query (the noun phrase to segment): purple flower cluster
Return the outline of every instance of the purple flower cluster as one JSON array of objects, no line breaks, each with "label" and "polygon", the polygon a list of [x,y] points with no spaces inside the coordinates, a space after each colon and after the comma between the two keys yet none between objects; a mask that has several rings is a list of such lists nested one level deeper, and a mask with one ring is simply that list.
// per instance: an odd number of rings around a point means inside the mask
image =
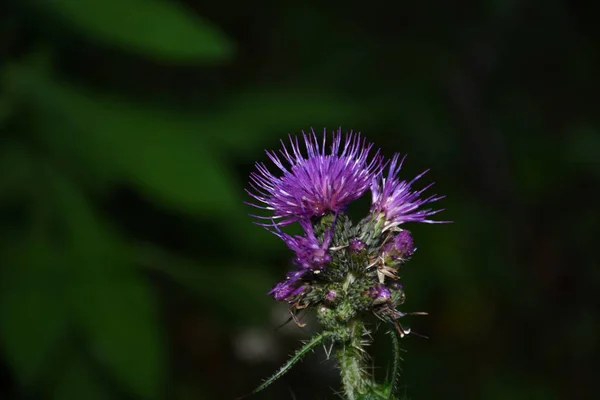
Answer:
[{"label": "purple flower cluster", "polygon": [[387,176],[379,176],[376,182],[371,185],[372,199],[372,204],[371,211],[375,214],[379,214],[385,221],[386,228],[394,227],[407,222],[442,223],[446,221],[434,221],[427,218],[443,210],[420,209],[426,204],[431,203],[444,198],[444,196],[433,195],[423,199],[420,195],[434,184],[432,183],[417,191],[412,190],[411,186],[429,170],[427,170],[417,176],[408,182],[400,179],[397,177],[405,158],[404,156],[398,163],[400,154],[395,154],[390,164]]},{"label": "purple flower cluster", "polygon": [[276,286],[269,292],[274,298],[274,299],[279,301],[288,299],[293,298],[303,293],[307,288],[299,279],[304,275],[304,271],[294,271],[287,275],[286,280],[277,283]]},{"label": "purple flower cluster", "polygon": [[[358,134],[348,133],[342,145],[340,129],[333,136],[330,152],[326,152],[326,134],[320,145],[314,130],[311,135],[303,134],[306,151],[306,156],[302,154],[298,139],[290,137],[290,152],[282,140],[282,148],[279,152],[279,157],[275,151],[267,151],[267,155],[282,172],[282,176],[274,176],[263,163],[256,163],[257,171],[250,174],[250,185],[254,191],[246,191],[263,205],[249,204],[256,207],[271,211],[275,214],[271,217],[255,216],[262,219],[278,219],[277,225],[284,225],[315,216],[322,216],[329,212],[336,213],[343,210],[350,202],[359,198],[369,189],[375,177],[379,176],[384,166],[383,159],[378,150],[370,159],[369,154],[373,146]],[[283,161],[287,163],[287,168]]]},{"label": "purple flower cluster", "polygon": [[383,251],[384,255],[394,261],[398,261],[405,260],[411,257],[415,250],[413,239],[409,231],[403,230],[394,236],[390,242],[383,246]]},{"label": "purple flower cluster", "polygon": [[[331,214],[335,216],[344,211],[348,204],[362,196],[369,189],[372,193],[371,219],[380,225],[384,231],[399,231],[383,250],[386,255],[396,260],[408,259],[414,250],[413,242],[408,231],[400,230],[398,225],[408,222],[418,222],[435,223],[428,218],[441,210],[422,209],[423,205],[439,200],[441,196],[420,197],[429,186],[415,192],[411,187],[424,173],[407,182],[398,177],[402,164],[399,154],[394,155],[391,161],[386,161],[378,149],[371,155],[374,144],[368,142],[358,133],[348,132],[342,142],[342,130],[333,133],[331,143],[327,146],[326,132],[320,142],[314,131],[303,135],[305,152],[301,148],[298,137],[290,138],[289,149],[283,142],[280,152],[267,151],[267,156],[280,171],[275,175],[262,163],[257,163],[255,172],[250,175],[251,190],[246,190],[257,202],[247,204],[271,212],[269,216],[255,216],[259,223],[281,238],[295,254],[295,264],[298,270],[289,274],[286,280],[277,284],[270,293],[278,300],[291,301],[307,289],[303,279],[308,273],[318,272],[332,261],[331,245],[335,223],[322,234],[316,236],[313,224],[314,218]],[[297,221],[304,231],[304,235],[294,236],[284,233],[280,228]],[[357,255],[367,247],[361,238],[353,238],[347,245]],[[389,167],[387,174],[383,174],[385,167]]]},{"label": "purple flower cluster", "polygon": [[379,284],[374,286],[369,289],[368,294],[373,300],[374,304],[381,304],[387,302],[391,297],[391,292],[384,284]]},{"label": "purple flower cluster", "polygon": [[276,300],[284,300],[296,297],[296,296],[304,292],[301,279],[307,272],[313,272],[321,268],[331,261],[331,256],[329,252],[329,247],[332,237],[333,229],[328,229],[325,233],[323,241],[319,241],[314,233],[314,229],[309,219],[303,219],[298,222],[305,232],[305,236],[292,236],[281,231],[280,226],[274,225],[272,232],[283,240],[290,249],[295,252],[294,264],[300,269],[289,274],[285,280],[277,284],[269,293],[273,295]]}]

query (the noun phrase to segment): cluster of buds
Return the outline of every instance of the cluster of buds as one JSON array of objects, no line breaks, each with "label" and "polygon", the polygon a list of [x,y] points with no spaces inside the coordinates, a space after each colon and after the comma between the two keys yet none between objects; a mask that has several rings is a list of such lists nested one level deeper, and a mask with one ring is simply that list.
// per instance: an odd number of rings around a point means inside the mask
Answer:
[{"label": "cluster of buds", "polygon": [[[373,146],[358,134],[350,132],[343,139],[340,129],[333,134],[329,147],[325,134],[320,141],[314,132],[303,135],[305,151],[301,148],[298,137],[291,138],[289,147],[282,141],[282,148],[277,152],[267,151],[268,157],[282,173],[275,175],[262,163],[256,163],[256,171],[251,174],[251,189],[247,191],[257,202],[249,204],[268,211],[271,215],[255,216],[260,224],[280,238],[294,254],[293,261],[294,269],[268,293],[276,300],[287,302],[295,322],[299,310],[314,309],[324,329],[339,343],[351,339],[352,329],[359,322],[362,329],[366,330],[365,316],[372,315],[395,326],[402,336],[408,332],[397,320],[405,315],[397,309],[405,300],[404,288],[400,283],[399,268],[413,257],[415,250],[412,234],[402,227],[408,222],[439,223],[445,221],[434,221],[429,218],[440,211],[423,207],[438,200],[443,196],[422,197],[423,192],[432,185],[413,191],[412,186],[426,171],[408,182],[398,177],[404,159],[397,153],[387,162],[379,149],[372,154]],[[364,195],[368,190],[373,195],[368,215],[356,222],[352,221],[346,212],[347,206]],[[300,236],[284,233],[285,226],[298,222],[303,232]]]}]

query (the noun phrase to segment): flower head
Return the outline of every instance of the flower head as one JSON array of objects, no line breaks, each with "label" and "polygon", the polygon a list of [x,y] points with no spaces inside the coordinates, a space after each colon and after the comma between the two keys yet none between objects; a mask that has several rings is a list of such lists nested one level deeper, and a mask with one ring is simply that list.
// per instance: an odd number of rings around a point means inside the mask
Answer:
[{"label": "flower head", "polygon": [[411,257],[415,250],[414,243],[413,239],[409,231],[403,230],[397,234],[383,247],[383,251],[386,257],[388,257],[394,261],[403,261]]},{"label": "flower head", "polygon": [[373,304],[381,304],[387,302],[391,297],[391,292],[387,287],[382,284],[379,284],[374,286],[369,289],[368,294],[373,300]]},{"label": "flower head", "polygon": [[289,300],[300,294],[308,288],[302,283],[301,279],[307,271],[305,270],[304,270],[290,272],[286,277],[286,280],[280,282],[276,284],[274,288],[268,293],[273,296],[275,300],[279,301],[284,300]]},{"label": "flower head", "polygon": [[272,232],[283,240],[290,249],[296,253],[295,263],[303,269],[318,269],[330,262],[332,258],[329,252],[329,246],[332,239],[334,228],[334,223],[330,228],[326,230],[322,242],[315,235],[314,229],[310,220],[303,219],[298,222],[305,231],[305,236],[297,235],[293,236],[285,233],[275,224]]},{"label": "flower head", "polygon": [[425,204],[432,203],[445,197],[434,195],[425,198],[420,198],[424,191],[431,187],[433,182],[422,189],[417,191],[413,191],[411,186],[428,171],[424,171],[409,182],[401,180],[397,177],[402,165],[404,158],[399,162],[399,154],[395,154],[390,164],[387,177],[382,177],[374,181],[371,187],[372,195],[372,201],[371,212],[379,218],[385,219],[385,229],[389,229],[407,222],[442,223],[447,221],[434,221],[427,218],[443,210],[421,209]]},{"label": "flower head", "polygon": [[325,298],[325,300],[328,302],[334,302],[337,297],[337,292],[334,290],[330,290],[326,293]]},{"label": "flower head", "polygon": [[[428,187],[415,191],[411,187],[424,173],[407,182],[398,177],[403,161],[397,153],[390,161],[385,161],[378,150],[373,156],[368,155],[373,146],[358,134],[348,133],[342,143],[341,130],[333,133],[331,143],[327,145],[325,137],[318,140],[315,133],[303,134],[304,144],[302,150],[297,137],[289,139],[292,146],[283,144],[278,152],[268,151],[267,156],[280,171],[274,174],[262,163],[256,163],[256,171],[251,173],[249,194],[257,201],[252,206],[269,211],[270,216],[255,216],[263,220],[260,224],[281,239],[294,254],[294,269],[287,274],[285,280],[278,283],[268,292],[274,299],[288,303],[291,319],[300,327],[306,326],[300,319],[303,310],[315,310],[324,332],[310,340],[286,365],[253,392],[259,392],[300,359],[302,355],[325,341],[340,346],[336,353],[348,399],[374,395],[384,386],[370,382],[366,372],[364,346],[370,344],[371,338],[367,311],[392,328],[392,334],[402,337],[411,332],[398,321],[405,316],[425,313],[407,313],[397,309],[406,301],[406,294],[397,274],[400,266],[409,260],[416,249],[410,232],[399,227],[406,222],[435,223],[430,217],[440,211],[423,208],[426,204],[440,200],[441,196],[420,197]],[[362,196],[369,188],[372,193],[372,203],[369,215],[356,221],[346,211],[348,204]],[[283,232],[284,226],[296,222],[304,230],[299,236]],[[395,342],[395,367],[400,361],[400,355]],[[389,397],[394,397],[395,376],[393,375]],[[389,164],[389,171],[384,175],[384,170]]]},{"label": "flower head", "polygon": [[352,238],[350,241],[349,246],[350,250],[355,253],[359,253],[364,250],[366,246],[364,242],[358,238]]},{"label": "flower head", "polygon": [[280,301],[284,300],[287,301],[292,301],[296,297],[301,294],[309,288],[304,285],[298,285],[297,283],[287,280],[277,283],[276,285],[269,293],[275,300]]},{"label": "flower head", "polygon": [[256,164],[257,171],[250,174],[252,191],[248,190],[249,195],[264,205],[248,204],[273,212],[273,217],[254,216],[263,219],[278,219],[277,225],[285,225],[299,220],[324,215],[328,212],[336,213],[342,210],[352,201],[363,195],[369,188],[374,178],[380,174],[384,165],[378,150],[371,159],[369,154],[373,146],[358,134],[348,132],[342,144],[340,128],[332,137],[330,151],[326,153],[326,134],[320,144],[314,131],[310,134],[303,134],[306,155],[302,154],[298,138],[290,138],[290,151],[283,142],[279,155],[273,151],[267,151],[268,158],[284,173],[280,176],[273,175],[262,162]]}]

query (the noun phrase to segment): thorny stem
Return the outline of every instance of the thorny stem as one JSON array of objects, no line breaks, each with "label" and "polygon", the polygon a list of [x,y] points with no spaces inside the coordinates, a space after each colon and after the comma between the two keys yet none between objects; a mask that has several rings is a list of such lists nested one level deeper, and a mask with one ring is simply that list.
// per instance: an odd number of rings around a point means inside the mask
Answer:
[{"label": "thorny stem", "polygon": [[369,381],[367,376],[364,362],[366,353],[363,347],[363,343],[362,339],[364,327],[360,321],[354,319],[348,326],[348,340],[341,344],[340,349],[336,352],[336,356],[340,370],[342,384],[348,400],[356,400],[360,394],[365,394],[369,386]]}]

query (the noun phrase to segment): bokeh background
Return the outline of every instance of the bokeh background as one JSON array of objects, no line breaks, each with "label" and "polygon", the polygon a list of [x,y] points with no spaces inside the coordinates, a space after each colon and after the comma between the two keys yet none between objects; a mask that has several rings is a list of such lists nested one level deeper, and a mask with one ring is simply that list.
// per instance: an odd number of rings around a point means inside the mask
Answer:
[{"label": "bokeh background", "polygon": [[[279,139],[312,127],[361,131],[390,157],[395,151],[409,154],[402,173],[407,179],[430,167],[421,185],[435,180],[434,192],[448,195],[438,206],[447,209],[439,216],[456,222],[449,225],[410,226],[420,250],[402,273],[407,293],[406,310],[430,312],[429,317],[412,317],[410,326],[430,339],[406,337],[401,387],[410,399],[599,399],[600,272],[598,268],[600,152],[598,3],[520,0],[377,2],[259,1],[243,3],[153,0],[7,0],[0,5],[0,389],[1,399],[120,399],[145,400],[232,399],[248,392],[274,371],[300,343],[320,328],[309,316],[304,331],[293,324],[277,329],[287,318],[285,305],[277,304],[265,294],[288,270],[290,253],[279,239],[252,223],[244,189],[254,161],[267,161],[263,150],[277,148]],[[318,350],[255,399],[333,399],[338,388],[335,366]],[[390,342],[381,334],[373,349],[375,372],[383,375],[390,361]]]}]

